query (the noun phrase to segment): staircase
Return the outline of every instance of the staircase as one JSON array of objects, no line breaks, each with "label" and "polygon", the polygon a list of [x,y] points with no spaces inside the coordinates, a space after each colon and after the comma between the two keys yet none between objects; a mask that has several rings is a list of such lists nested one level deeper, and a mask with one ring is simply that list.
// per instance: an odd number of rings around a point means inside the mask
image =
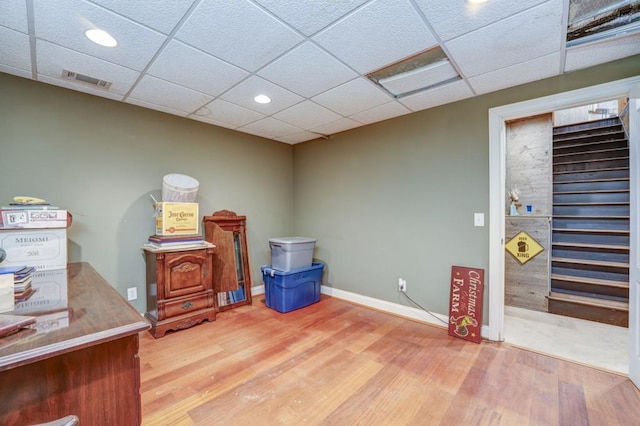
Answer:
[{"label": "staircase", "polygon": [[553,128],[553,213],[552,224],[551,279],[548,308],[548,312],[622,326],[628,326],[629,254],[629,151],[627,138],[618,117]]}]

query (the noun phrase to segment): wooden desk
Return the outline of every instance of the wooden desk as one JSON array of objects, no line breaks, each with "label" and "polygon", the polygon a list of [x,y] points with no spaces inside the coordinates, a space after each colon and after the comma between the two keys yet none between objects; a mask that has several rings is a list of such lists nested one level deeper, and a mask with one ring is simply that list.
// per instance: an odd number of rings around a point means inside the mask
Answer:
[{"label": "wooden desk", "polygon": [[[87,263],[68,264],[67,310],[68,325],[50,330],[23,330],[13,335],[0,338],[0,425],[24,425],[50,421],[72,414],[78,415],[81,425],[137,425],[141,424],[140,369],[138,354],[138,333],[148,329],[149,325],[131,305]],[[27,314],[38,316],[37,312]]]}]

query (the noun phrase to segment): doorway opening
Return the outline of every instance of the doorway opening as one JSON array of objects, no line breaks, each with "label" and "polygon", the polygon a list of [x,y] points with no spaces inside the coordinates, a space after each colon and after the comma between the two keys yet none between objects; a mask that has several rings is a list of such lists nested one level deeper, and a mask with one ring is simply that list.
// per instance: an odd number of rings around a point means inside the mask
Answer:
[{"label": "doorway opening", "polygon": [[[506,122],[506,208],[505,231],[506,240],[505,263],[505,340],[510,343],[624,374],[628,372],[628,338],[626,328],[628,321],[629,263],[629,150],[626,130],[617,113],[626,106],[624,99],[581,106]],[[563,317],[581,318],[588,321],[569,320]]]},{"label": "doorway opening", "polygon": [[[507,240],[505,233],[505,220],[508,216],[505,204],[508,194],[506,187],[506,139],[508,122],[564,109],[606,101],[612,99],[626,98],[630,90],[640,82],[640,78],[636,77],[601,85],[496,108],[490,110],[490,227],[490,271],[497,271],[489,276],[489,314],[488,337],[493,340],[503,341],[509,331],[505,321],[505,314],[512,315],[511,309],[505,308],[505,244]],[[580,320],[561,316],[561,322],[574,335],[585,341],[583,332],[585,325]],[[536,318],[527,320],[535,322],[535,326],[529,326],[529,332],[535,329],[542,332],[542,321]],[[632,239],[637,230],[631,229],[630,234]],[[523,344],[527,349],[538,350]],[[538,349],[542,352],[549,353],[546,349]],[[551,348],[562,346],[555,343]],[[556,332],[548,331],[552,336]],[[563,357],[571,359],[569,354]],[[605,331],[603,335],[611,335]],[[527,314],[531,311],[524,310]]]}]

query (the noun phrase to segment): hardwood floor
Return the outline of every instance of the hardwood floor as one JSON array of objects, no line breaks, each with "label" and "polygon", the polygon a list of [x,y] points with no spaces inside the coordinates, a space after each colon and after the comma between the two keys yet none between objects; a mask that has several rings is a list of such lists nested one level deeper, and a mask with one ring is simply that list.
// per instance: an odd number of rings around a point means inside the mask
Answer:
[{"label": "hardwood floor", "polygon": [[640,425],[640,393],[626,377],[516,348],[504,343],[485,342],[476,344],[448,336],[446,330],[393,316],[323,295],[320,302],[300,310],[281,314],[264,306],[263,297],[256,297],[253,304],[218,314],[216,321],[173,333],[156,340],[147,333],[142,333],[140,346],[143,425],[296,425],[300,424],[357,425]]}]

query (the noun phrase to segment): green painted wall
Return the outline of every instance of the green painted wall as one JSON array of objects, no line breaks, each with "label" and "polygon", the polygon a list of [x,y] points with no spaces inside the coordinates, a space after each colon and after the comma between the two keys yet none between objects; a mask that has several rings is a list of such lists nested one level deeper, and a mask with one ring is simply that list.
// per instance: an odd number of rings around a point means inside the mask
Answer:
[{"label": "green painted wall", "polygon": [[292,146],[285,144],[126,104],[92,96],[0,73],[0,205],[8,204],[14,195],[38,196],[73,213],[73,225],[68,229],[69,262],[88,261],[124,296],[128,287],[138,287],[138,300],[132,304],[140,311],[145,310],[144,267],[141,246],[155,230],[154,211],[150,193],[160,200],[163,176],[168,173],[182,173],[195,177],[200,182],[198,199],[201,217],[221,209],[228,209],[247,216],[254,286],[262,284],[260,266],[270,263],[269,237],[289,234],[292,226]]},{"label": "green painted wall", "polygon": [[[628,77],[640,74],[640,55],[627,59],[438,107],[334,135],[328,140],[317,140],[294,146],[294,231],[296,235],[318,238],[315,257],[327,263],[326,285],[379,299],[411,305],[397,290],[398,277],[406,278],[408,294],[421,305],[434,312],[447,314],[451,265],[483,268],[489,275],[489,227],[473,227],[473,212],[485,212],[485,224],[489,224],[489,152],[488,109],[495,107]],[[489,314],[485,308],[485,322]]]},{"label": "green painted wall", "polygon": [[0,73],[0,204],[7,204],[15,194],[42,197],[72,212],[75,220],[69,231],[69,261],[88,261],[124,295],[127,287],[138,286],[137,310],[144,311],[144,264],[140,247],[154,231],[153,210],[149,193],[159,196],[164,174],[173,172],[189,174],[200,180],[199,202],[202,216],[223,208],[247,215],[254,286],[262,284],[259,267],[270,262],[269,237],[296,235],[319,238],[314,257],[327,263],[325,285],[384,300],[410,304],[396,292],[398,276],[407,279],[409,295],[426,308],[439,313],[447,313],[451,265],[488,268],[489,227],[473,227],[473,212],[483,212],[488,225],[489,168],[488,109],[499,106],[640,74],[640,56],[635,57],[404,116],[335,135],[328,140],[318,140],[292,146],[177,117]]}]

